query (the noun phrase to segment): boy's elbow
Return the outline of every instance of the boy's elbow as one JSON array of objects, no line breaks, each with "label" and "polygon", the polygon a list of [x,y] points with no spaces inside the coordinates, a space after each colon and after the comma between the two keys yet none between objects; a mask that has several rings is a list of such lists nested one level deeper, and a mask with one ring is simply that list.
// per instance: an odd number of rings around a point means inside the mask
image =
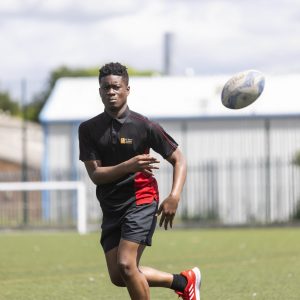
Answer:
[{"label": "boy's elbow", "polygon": [[96,185],[102,184],[101,183],[101,179],[100,181],[99,174],[95,171],[97,170],[92,170],[94,171],[89,172],[89,176],[92,182]]},{"label": "boy's elbow", "polygon": [[92,182],[96,185],[97,185],[97,182],[95,177],[93,173],[89,173],[89,177]]},{"label": "boy's elbow", "polygon": [[97,185],[106,184],[112,182],[108,179],[110,178],[105,174],[99,173],[99,171],[96,172],[96,169],[90,176],[91,179],[94,184]]},{"label": "boy's elbow", "polygon": [[97,185],[101,184],[93,177],[91,177],[91,181],[96,185]]},{"label": "boy's elbow", "polygon": [[178,165],[186,166],[186,160],[183,154],[179,148],[177,148],[171,155],[167,160],[168,160],[173,166]]}]

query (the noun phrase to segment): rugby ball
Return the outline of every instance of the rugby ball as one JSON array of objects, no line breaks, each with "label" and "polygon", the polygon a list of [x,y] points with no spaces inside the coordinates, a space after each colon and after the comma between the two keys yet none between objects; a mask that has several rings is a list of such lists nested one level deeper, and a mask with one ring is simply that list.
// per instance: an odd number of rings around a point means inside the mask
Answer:
[{"label": "rugby ball", "polygon": [[262,93],[264,89],[265,83],[265,79],[264,75],[260,72],[255,70],[247,70],[242,72],[241,72],[234,75],[226,82],[222,90],[221,99],[222,103],[226,108],[233,109],[240,109],[248,106],[254,102]]}]

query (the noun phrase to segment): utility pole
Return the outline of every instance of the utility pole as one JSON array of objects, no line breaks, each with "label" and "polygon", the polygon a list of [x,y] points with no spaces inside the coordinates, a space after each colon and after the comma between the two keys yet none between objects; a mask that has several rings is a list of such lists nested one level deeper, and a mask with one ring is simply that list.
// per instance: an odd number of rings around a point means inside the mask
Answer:
[{"label": "utility pole", "polygon": [[[22,79],[21,84],[21,99],[22,121],[22,134],[21,139],[22,147],[22,181],[24,182],[28,181],[28,167],[27,160],[28,162],[27,149],[27,105],[26,101],[27,87],[27,83],[25,79]],[[23,224],[26,225],[28,224],[28,214],[29,210],[28,205],[28,193],[27,191],[23,191],[22,199],[23,205]]]},{"label": "utility pole", "polygon": [[271,221],[271,160],[270,131],[270,119],[266,118],[268,119],[265,119],[265,166],[265,191],[266,205],[265,209],[266,209],[265,215],[266,223],[270,223]]}]

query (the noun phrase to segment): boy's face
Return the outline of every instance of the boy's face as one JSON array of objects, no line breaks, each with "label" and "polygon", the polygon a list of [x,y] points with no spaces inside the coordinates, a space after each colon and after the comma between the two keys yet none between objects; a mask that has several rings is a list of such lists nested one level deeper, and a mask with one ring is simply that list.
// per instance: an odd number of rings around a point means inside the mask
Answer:
[{"label": "boy's face", "polygon": [[106,110],[114,114],[122,109],[127,102],[127,97],[129,94],[130,88],[122,77],[117,75],[109,75],[101,78],[100,83],[99,93]]}]

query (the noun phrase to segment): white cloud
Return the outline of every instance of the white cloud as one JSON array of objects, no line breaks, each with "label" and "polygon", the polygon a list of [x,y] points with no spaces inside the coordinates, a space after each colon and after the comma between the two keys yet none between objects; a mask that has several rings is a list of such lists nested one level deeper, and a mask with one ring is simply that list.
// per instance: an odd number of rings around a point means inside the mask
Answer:
[{"label": "white cloud", "polygon": [[300,72],[300,4],[298,0],[275,1],[259,0],[248,1],[228,0],[205,0],[201,1],[189,0],[116,0],[112,1],[100,0],[53,0],[49,1],[33,0],[5,0],[0,2],[0,17],[1,33],[0,38],[2,59],[0,65],[2,72],[0,81],[24,77],[37,80],[48,76],[49,71],[62,64],[73,66],[96,66],[107,61],[120,61],[140,69],[148,68],[161,70],[163,65],[163,34],[167,31],[174,32],[173,69],[176,74],[183,74],[187,68],[192,68],[197,73],[235,72],[249,67],[268,72]]},{"label": "white cloud", "polygon": [[107,1],[87,0],[83,1],[79,0],[53,0],[49,1],[33,0],[11,0],[13,1],[9,4],[5,1],[3,6],[0,2],[0,16],[5,19],[34,19],[40,22],[52,22],[57,21],[77,23],[80,22],[93,22],[110,17],[131,13],[140,7],[142,3],[137,0],[123,0]]}]

